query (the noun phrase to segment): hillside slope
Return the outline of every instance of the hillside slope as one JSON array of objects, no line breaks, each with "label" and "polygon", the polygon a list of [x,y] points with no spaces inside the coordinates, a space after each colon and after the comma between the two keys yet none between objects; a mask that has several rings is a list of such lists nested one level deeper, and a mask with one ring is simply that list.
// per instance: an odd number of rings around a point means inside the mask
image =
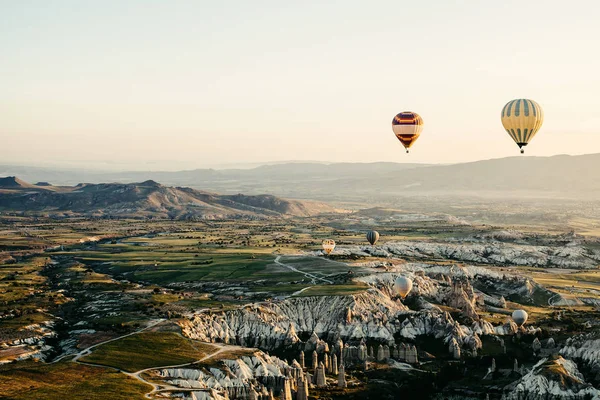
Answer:
[{"label": "hillside slope", "polygon": [[267,217],[272,216],[309,216],[324,212],[330,212],[334,210],[325,204],[284,199],[269,195],[249,196],[241,195],[227,196],[186,188],[164,186],[151,180],[140,183],[124,184],[115,183],[101,184],[82,184],[72,187],[38,186],[29,184],[14,177],[0,178],[0,211],[21,211],[42,212],[52,214],[70,213],[99,216],[181,218]]},{"label": "hillside slope", "polygon": [[600,153],[575,156],[561,155],[550,157],[536,157],[522,156],[448,165],[430,165],[403,163],[337,163],[333,164],[299,163],[260,166],[252,169],[228,169],[222,170],[206,169],[172,172],[105,172],[56,170],[0,165],[0,174],[14,174],[35,181],[48,181],[58,184],[75,184],[79,182],[139,182],[152,179],[167,185],[201,188],[227,194],[243,193],[248,194],[268,193],[278,196],[294,198],[347,201],[376,201],[398,196],[410,196],[449,195],[456,196],[489,195],[498,198],[519,198],[523,197],[576,199],[581,198],[600,198]]}]

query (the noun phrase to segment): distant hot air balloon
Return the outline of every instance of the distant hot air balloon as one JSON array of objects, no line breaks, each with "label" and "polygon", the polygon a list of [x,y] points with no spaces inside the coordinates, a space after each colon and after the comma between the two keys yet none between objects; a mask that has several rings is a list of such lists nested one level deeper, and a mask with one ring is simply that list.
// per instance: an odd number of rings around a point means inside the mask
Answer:
[{"label": "distant hot air balloon", "polygon": [[394,285],[394,289],[398,295],[399,295],[403,298],[404,300],[411,290],[412,290],[413,284],[411,279],[403,276],[399,276],[395,281]]},{"label": "distant hot air balloon", "polygon": [[521,309],[517,310],[515,310],[512,314],[512,318],[516,324],[520,327],[527,321],[528,317],[528,316],[527,312]]},{"label": "distant hot air balloon", "polygon": [[543,110],[539,104],[532,100],[526,99],[515,99],[507,103],[502,110],[501,117],[502,124],[507,132],[520,148],[522,153],[524,153],[523,147],[527,145],[539,130],[541,128],[544,118]]},{"label": "distant hot air balloon", "polygon": [[323,249],[326,254],[329,254],[334,250],[335,246],[335,241],[331,239],[327,239],[323,241],[322,245]]},{"label": "distant hot air balloon", "polygon": [[423,130],[423,120],[417,113],[406,111],[398,114],[393,118],[392,124],[393,132],[405,148],[407,153],[409,152],[409,148],[413,145]]},{"label": "distant hot air balloon", "polygon": [[366,236],[367,239],[370,244],[373,245],[378,241],[379,237],[379,233],[376,231],[372,230],[367,233]]}]

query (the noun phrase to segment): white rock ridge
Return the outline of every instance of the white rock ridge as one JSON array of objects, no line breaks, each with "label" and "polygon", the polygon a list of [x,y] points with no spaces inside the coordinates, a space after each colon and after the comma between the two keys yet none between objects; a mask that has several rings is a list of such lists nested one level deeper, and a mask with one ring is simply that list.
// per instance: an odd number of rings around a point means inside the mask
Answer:
[{"label": "white rock ridge", "polygon": [[505,393],[501,399],[506,400],[539,400],[551,398],[556,399],[600,399],[600,391],[596,389],[591,385],[584,382],[584,378],[573,361],[564,359],[560,356],[553,356],[555,357],[541,359],[537,364],[533,366],[532,370],[516,382],[510,385],[505,388]]}]

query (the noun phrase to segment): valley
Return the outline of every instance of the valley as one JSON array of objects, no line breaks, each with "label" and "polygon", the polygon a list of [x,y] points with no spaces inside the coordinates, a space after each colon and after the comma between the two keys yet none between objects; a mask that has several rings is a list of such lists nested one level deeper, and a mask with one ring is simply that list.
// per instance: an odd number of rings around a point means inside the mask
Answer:
[{"label": "valley", "polygon": [[[374,391],[382,398],[399,398],[408,391],[418,390],[424,398],[545,398],[545,393],[558,393],[563,399],[598,397],[599,365],[591,354],[598,354],[600,314],[600,239],[570,231],[526,229],[469,222],[442,214],[417,214],[390,209],[368,209],[351,213],[333,213],[299,217],[291,215],[250,219],[241,217],[199,220],[70,217],[61,219],[38,213],[2,215],[0,241],[4,263],[0,265],[0,371],[0,396],[7,398],[60,398],[77,379],[74,374],[91,377],[73,398],[89,398],[110,377],[112,398],[186,398],[190,399],[253,398],[372,398]],[[391,284],[398,275],[410,276],[416,286],[404,301],[395,296]],[[524,328],[518,328],[509,317],[517,307],[526,310],[530,317]],[[365,243],[364,232],[366,226],[376,226],[382,238],[374,247]],[[319,246],[324,238],[336,238],[336,251],[326,257]],[[32,378],[41,372],[54,377],[50,383]]]}]

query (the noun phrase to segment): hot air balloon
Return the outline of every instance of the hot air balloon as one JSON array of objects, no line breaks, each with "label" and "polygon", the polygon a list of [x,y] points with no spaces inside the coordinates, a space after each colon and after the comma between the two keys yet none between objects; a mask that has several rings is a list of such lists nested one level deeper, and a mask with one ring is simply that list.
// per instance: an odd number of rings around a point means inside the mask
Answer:
[{"label": "hot air balloon", "polygon": [[528,316],[527,312],[521,309],[517,310],[515,310],[512,314],[512,318],[516,324],[520,327],[527,321],[528,317]]},{"label": "hot air balloon", "polygon": [[400,295],[404,300],[408,294],[411,290],[413,286],[412,280],[409,278],[403,276],[399,276],[395,281],[394,285],[394,289],[398,295]]},{"label": "hot air balloon", "polygon": [[544,117],[543,111],[540,105],[533,100],[525,99],[515,99],[507,103],[502,110],[501,117],[502,124],[507,132],[520,148],[522,153],[524,153],[523,147],[527,145],[539,130],[542,125]]},{"label": "hot air balloon", "polygon": [[409,152],[409,148],[412,146],[419,136],[423,129],[423,119],[416,113],[407,111],[397,114],[393,119],[392,124],[393,132],[405,148],[407,153]]},{"label": "hot air balloon", "polygon": [[327,239],[323,241],[322,246],[326,254],[329,254],[334,250],[335,246],[335,241],[331,239]]},{"label": "hot air balloon", "polygon": [[370,244],[373,245],[378,241],[379,237],[379,233],[376,231],[372,230],[367,233],[366,236],[367,239]]}]

